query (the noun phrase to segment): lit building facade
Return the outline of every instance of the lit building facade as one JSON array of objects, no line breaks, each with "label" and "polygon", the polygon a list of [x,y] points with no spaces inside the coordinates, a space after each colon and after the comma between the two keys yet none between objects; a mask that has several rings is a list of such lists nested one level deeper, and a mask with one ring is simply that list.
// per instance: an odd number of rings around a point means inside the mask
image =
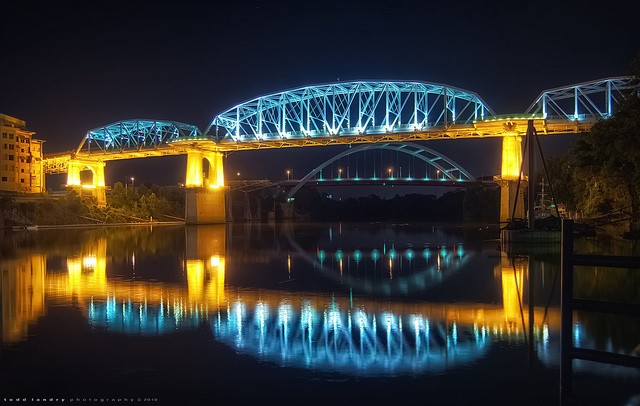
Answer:
[{"label": "lit building facade", "polygon": [[6,191],[22,193],[41,193],[45,191],[45,178],[43,172],[42,149],[44,141],[33,138],[34,132],[27,130],[25,121],[0,113],[0,191]]}]

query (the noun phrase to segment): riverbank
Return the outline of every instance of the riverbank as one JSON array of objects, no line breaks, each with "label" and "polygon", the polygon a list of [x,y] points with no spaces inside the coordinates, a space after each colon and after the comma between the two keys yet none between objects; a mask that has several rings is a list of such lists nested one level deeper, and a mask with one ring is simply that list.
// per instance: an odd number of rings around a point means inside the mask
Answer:
[{"label": "riverbank", "polygon": [[76,224],[43,225],[39,225],[23,227],[5,227],[4,231],[36,231],[46,229],[63,229],[86,228],[109,227],[141,226],[154,226],[177,225],[185,225],[184,221],[153,221],[149,222],[103,223],[85,224],[87,223]]}]

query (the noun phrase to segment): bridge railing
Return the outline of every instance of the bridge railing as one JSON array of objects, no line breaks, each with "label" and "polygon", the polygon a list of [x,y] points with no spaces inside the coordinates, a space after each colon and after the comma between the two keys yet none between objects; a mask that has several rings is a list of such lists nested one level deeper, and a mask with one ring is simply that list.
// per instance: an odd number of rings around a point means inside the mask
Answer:
[{"label": "bridge railing", "polygon": [[640,257],[628,256],[612,256],[576,254],[573,249],[574,237],[572,220],[562,220],[561,282],[561,310],[562,314],[561,331],[561,352],[560,385],[561,397],[565,398],[571,395],[573,380],[573,360],[584,360],[622,366],[640,368],[640,357],[592,349],[582,348],[574,346],[573,311],[596,312],[613,314],[640,318],[640,303],[626,303],[574,298],[574,267],[579,266],[613,268],[625,268],[640,272]]}]

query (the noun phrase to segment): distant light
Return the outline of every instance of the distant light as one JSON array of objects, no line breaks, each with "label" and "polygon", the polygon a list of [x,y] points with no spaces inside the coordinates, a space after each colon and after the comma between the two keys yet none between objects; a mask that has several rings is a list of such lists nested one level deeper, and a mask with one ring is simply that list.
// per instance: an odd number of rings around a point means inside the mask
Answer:
[{"label": "distant light", "polygon": [[362,252],[358,249],[353,252],[353,257],[356,262],[360,262],[362,258]]},{"label": "distant light", "polygon": [[374,262],[375,262],[380,258],[380,254],[378,250],[377,249],[373,249],[371,252],[371,257]]}]

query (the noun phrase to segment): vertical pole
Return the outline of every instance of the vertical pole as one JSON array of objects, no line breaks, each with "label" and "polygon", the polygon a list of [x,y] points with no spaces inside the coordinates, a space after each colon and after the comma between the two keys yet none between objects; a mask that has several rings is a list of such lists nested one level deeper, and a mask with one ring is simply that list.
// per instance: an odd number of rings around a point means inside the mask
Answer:
[{"label": "vertical pole", "polygon": [[577,85],[574,89],[574,120],[578,120],[578,87]]},{"label": "vertical pole", "polygon": [[572,384],[572,359],[573,337],[572,303],[573,293],[573,266],[571,257],[573,253],[573,220],[562,219],[562,226],[561,251],[561,340],[560,381],[560,392],[561,400],[570,392]]},{"label": "vertical pole", "polygon": [[417,118],[418,110],[418,104],[417,89],[414,88],[414,130],[417,129],[418,117]]},{"label": "vertical pole", "polygon": [[528,120],[528,126],[526,135],[526,139],[528,151],[528,188],[527,192],[528,216],[528,226],[529,230],[534,230],[535,214],[534,210],[535,172],[535,159],[533,139],[536,133],[533,120]]},{"label": "vertical pole", "polygon": [[534,262],[531,255],[529,255],[528,260],[528,273],[527,271],[529,289],[528,290],[528,316],[529,344],[529,363],[531,366],[535,357],[535,348],[534,344],[535,340],[534,335],[534,324],[535,320],[534,313],[534,304],[535,306],[534,291],[535,277]]},{"label": "vertical pole", "polygon": [[612,113],[612,104],[611,85],[611,80],[607,80],[607,90],[606,94],[607,100],[607,117],[611,117]]},{"label": "vertical pole", "polygon": [[447,125],[447,92],[446,88],[447,87],[443,88],[444,102],[444,122],[445,128]]},{"label": "vertical pole", "polygon": [[262,103],[262,99],[259,99],[258,104],[258,135],[261,139],[262,137],[262,128],[263,114]]}]

